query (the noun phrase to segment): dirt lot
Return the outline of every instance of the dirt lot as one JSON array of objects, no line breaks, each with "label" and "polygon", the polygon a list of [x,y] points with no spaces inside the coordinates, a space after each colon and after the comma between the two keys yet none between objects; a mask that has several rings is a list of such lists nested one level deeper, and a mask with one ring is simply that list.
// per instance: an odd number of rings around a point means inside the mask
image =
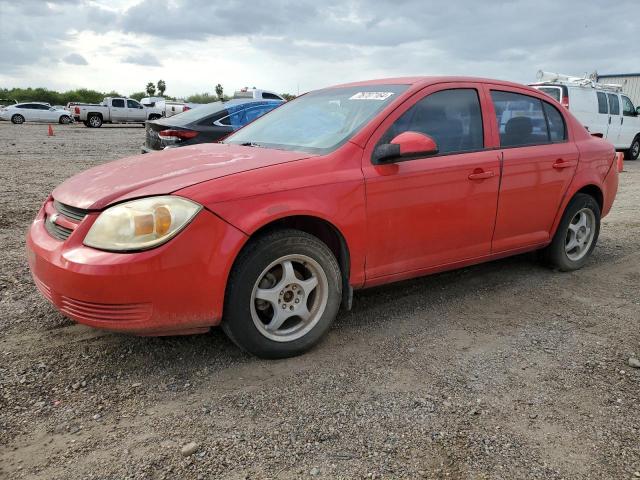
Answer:
[{"label": "dirt lot", "polygon": [[[605,220],[598,246],[586,269],[570,274],[556,273],[538,265],[533,254],[356,293],[352,312],[342,312],[326,340],[306,356],[282,361],[262,361],[241,353],[218,331],[197,337],[139,338],[98,331],[67,321],[40,297],[32,282],[25,260],[24,233],[43,199],[61,180],[87,167],[139,151],[145,131],[139,126],[87,129],[82,126],[56,126],[56,137],[46,137],[46,125],[15,126],[4,122],[0,124],[0,309],[0,478],[56,479],[347,478],[462,478],[627,479],[640,477],[640,370],[629,367],[628,357],[640,355],[640,162],[627,162],[614,210]],[[181,447],[196,441],[195,454],[182,456]]]}]

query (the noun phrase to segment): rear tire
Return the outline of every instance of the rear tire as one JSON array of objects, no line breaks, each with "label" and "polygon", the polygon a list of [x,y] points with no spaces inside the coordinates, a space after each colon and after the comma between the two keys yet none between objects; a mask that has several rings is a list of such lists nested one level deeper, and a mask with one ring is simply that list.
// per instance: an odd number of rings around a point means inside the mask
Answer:
[{"label": "rear tire", "polygon": [[157,114],[152,114],[151,116],[150,114],[148,120],[153,121],[151,120],[156,120],[161,118],[161,116]]},{"label": "rear tire", "polygon": [[583,267],[596,245],[600,229],[601,214],[599,205],[593,197],[579,192],[569,203],[564,213],[551,244],[543,250],[543,259],[552,266],[562,271],[572,271]]},{"label": "rear tire", "polygon": [[59,123],[62,124],[67,124],[71,123],[71,119],[70,117],[66,115],[62,115],[59,119]]},{"label": "rear tire", "polygon": [[16,114],[11,117],[11,122],[14,124],[22,124],[26,121],[25,120],[23,116],[19,114]]},{"label": "rear tire", "polygon": [[628,160],[637,160],[640,155],[640,134],[634,138],[634,139],[629,149],[630,150],[625,151],[625,158]]},{"label": "rear tire", "polygon": [[88,127],[93,128],[98,128],[102,126],[103,122],[102,118],[98,115],[90,115],[87,119],[86,124]]},{"label": "rear tire", "polygon": [[237,259],[229,279],[226,295],[222,328],[229,338],[243,350],[263,358],[284,358],[298,355],[312,348],[326,333],[337,314],[341,302],[342,278],[338,262],[329,248],[316,237],[298,230],[288,229],[271,232],[250,242]]}]

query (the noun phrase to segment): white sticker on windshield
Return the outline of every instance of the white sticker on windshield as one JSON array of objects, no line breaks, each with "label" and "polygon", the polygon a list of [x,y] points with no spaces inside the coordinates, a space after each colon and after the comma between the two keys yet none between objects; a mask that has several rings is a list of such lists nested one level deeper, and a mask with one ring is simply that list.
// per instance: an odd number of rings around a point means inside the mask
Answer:
[{"label": "white sticker on windshield", "polygon": [[350,97],[350,100],[376,100],[383,101],[390,97],[394,92],[359,92]]}]

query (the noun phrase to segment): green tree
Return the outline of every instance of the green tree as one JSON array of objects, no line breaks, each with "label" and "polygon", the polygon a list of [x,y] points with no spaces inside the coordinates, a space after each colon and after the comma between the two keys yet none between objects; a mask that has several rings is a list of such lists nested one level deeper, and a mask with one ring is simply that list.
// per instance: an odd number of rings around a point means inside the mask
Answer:
[{"label": "green tree", "polygon": [[150,96],[154,96],[156,92],[156,87],[153,82],[149,82],[146,87],[146,93]]},{"label": "green tree", "polygon": [[215,87],[215,91],[217,96],[219,100],[223,100],[224,98],[223,92],[223,88],[221,84],[219,82]]},{"label": "green tree", "polygon": [[185,98],[186,101],[190,103],[199,103],[203,104],[218,101],[218,97],[209,93],[205,92],[200,94],[194,94]]},{"label": "green tree", "polygon": [[130,95],[129,97],[138,101],[147,96],[147,93],[143,91],[139,91],[141,92],[135,92],[131,94]]},{"label": "green tree", "polygon": [[287,93],[282,93],[281,96],[287,101],[288,101],[292,100],[296,98],[296,95],[291,94]]},{"label": "green tree", "polygon": [[164,93],[166,89],[166,84],[164,80],[159,80],[157,83],[157,88],[159,96],[164,96]]}]

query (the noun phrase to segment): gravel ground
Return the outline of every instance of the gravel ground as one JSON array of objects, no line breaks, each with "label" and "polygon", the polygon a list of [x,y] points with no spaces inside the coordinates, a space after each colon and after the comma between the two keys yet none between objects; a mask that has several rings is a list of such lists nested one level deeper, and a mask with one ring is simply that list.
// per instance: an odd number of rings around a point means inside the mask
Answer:
[{"label": "gravel ground", "polygon": [[46,137],[46,125],[15,126],[3,121],[0,125],[0,307],[0,478],[23,479],[378,478],[455,478],[628,479],[640,477],[640,369],[630,367],[629,358],[640,354],[640,162],[627,162],[614,210],[604,221],[600,241],[589,264],[577,273],[561,274],[540,266],[532,254],[356,293],[352,312],[342,312],[325,341],[304,357],[268,362],[242,354],[217,329],[208,335],[164,338],[139,338],[94,330],[66,320],[41,298],[33,284],[25,261],[24,234],[38,207],[55,185],[84,168],[139,151],[145,132],[140,126],[88,128],[79,125],[54,126],[56,136]]}]

